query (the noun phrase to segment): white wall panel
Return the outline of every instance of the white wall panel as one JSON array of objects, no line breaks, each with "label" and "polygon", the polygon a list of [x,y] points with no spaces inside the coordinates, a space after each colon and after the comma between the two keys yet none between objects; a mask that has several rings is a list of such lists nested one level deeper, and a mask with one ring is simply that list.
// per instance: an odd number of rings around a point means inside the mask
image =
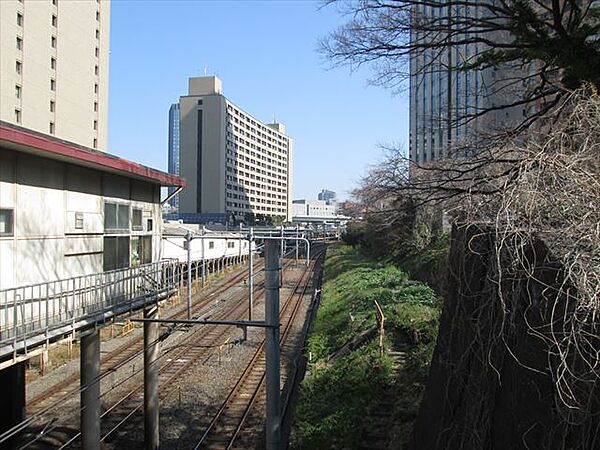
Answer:
[{"label": "white wall panel", "polygon": [[0,289],[2,289],[14,286],[14,251],[15,241],[11,239],[7,240],[0,240]]},{"label": "white wall panel", "polygon": [[19,286],[44,282],[63,278],[64,272],[64,262],[63,239],[29,239],[17,241],[16,276],[16,285]]}]

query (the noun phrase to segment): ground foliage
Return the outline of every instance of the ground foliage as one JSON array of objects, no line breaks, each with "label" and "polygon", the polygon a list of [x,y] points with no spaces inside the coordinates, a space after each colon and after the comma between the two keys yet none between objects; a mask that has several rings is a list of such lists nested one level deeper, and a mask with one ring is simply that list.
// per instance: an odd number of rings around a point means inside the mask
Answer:
[{"label": "ground foliage", "polygon": [[403,433],[402,440],[407,441],[410,431],[404,422],[414,419],[425,380],[435,342],[440,311],[440,302],[433,290],[424,284],[411,281],[406,273],[391,265],[383,264],[367,258],[356,249],[346,245],[328,249],[321,303],[307,349],[311,358],[310,371],[302,385],[292,441],[293,448],[303,449],[356,448],[360,443],[360,437],[369,425],[369,413],[376,407],[381,396],[396,381],[391,378],[391,360],[386,356],[380,356],[376,337],[349,353],[336,358],[336,352],[358,335],[376,325],[374,299],[380,303],[386,317],[387,346],[392,345],[394,340],[408,341],[412,344],[403,381],[395,390],[403,396],[398,402],[398,411],[402,412],[398,430]]}]

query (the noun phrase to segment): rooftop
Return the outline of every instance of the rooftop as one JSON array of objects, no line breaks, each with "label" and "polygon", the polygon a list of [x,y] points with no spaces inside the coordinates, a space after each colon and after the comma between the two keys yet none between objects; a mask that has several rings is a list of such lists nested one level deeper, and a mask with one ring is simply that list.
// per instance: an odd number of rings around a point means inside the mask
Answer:
[{"label": "rooftop", "polygon": [[127,177],[142,180],[163,186],[186,187],[186,182],[183,178],[148,167],[113,155],[108,153],[92,149],[18,126],[0,120],[0,147],[65,162]]}]

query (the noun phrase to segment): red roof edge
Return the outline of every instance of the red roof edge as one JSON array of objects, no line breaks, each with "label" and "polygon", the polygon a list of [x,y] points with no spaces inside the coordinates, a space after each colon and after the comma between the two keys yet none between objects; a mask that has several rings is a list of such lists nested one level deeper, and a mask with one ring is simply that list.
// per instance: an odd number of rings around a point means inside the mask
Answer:
[{"label": "red roof edge", "polygon": [[24,146],[40,152],[42,154],[47,153],[49,157],[57,156],[69,159],[75,164],[79,162],[84,164],[98,166],[127,175],[144,178],[148,181],[165,186],[186,187],[186,181],[178,176],[164,172],[103,152],[84,147],[30,130],[4,122],[0,122],[0,142],[8,142]]}]

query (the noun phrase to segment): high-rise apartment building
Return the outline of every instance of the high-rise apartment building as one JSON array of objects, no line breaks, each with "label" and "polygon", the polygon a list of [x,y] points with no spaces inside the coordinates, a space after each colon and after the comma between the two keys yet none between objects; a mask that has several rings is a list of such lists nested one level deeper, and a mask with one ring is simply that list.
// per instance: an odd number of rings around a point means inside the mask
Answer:
[{"label": "high-rise apartment building", "polygon": [[250,215],[274,216],[290,221],[292,214],[292,165],[293,143],[291,138],[285,134],[284,125],[277,123],[267,124],[260,121],[234,104],[223,95],[221,80],[214,76],[189,78],[189,95],[180,97],[180,175],[187,180],[188,186],[180,195],[179,201],[180,213],[224,214],[227,219],[247,220]]},{"label": "high-rise apartment building", "polygon": [[108,104],[108,66],[110,7],[110,0],[67,1],[63,0],[1,0],[0,5],[0,120],[54,136],[84,146],[104,150],[107,146]]},{"label": "high-rise apartment building", "polygon": [[[180,141],[179,128],[180,114],[179,103],[171,104],[169,111],[169,120],[168,155],[168,172],[175,175],[179,175],[180,166],[179,163],[179,155]],[[171,201],[171,204],[177,212],[179,208],[179,200],[178,195],[175,195]],[[173,193],[175,188],[169,188],[169,194]]]}]

